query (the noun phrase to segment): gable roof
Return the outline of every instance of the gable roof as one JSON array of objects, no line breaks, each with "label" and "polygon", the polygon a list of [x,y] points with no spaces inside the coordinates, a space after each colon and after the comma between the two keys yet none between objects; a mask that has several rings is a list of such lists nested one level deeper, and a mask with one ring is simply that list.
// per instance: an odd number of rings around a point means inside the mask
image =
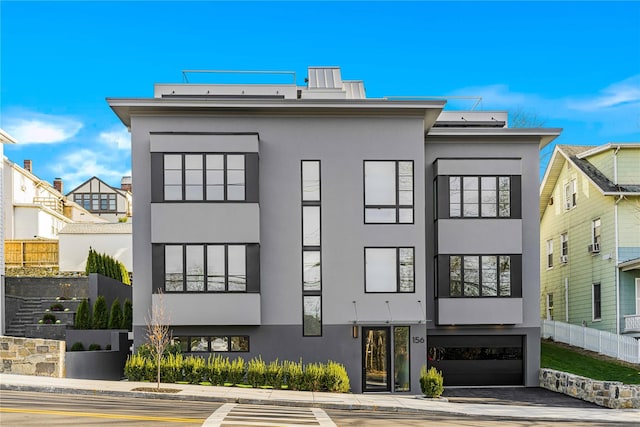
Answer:
[{"label": "gable roof", "polygon": [[550,198],[552,197],[552,193],[565,162],[569,162],[578,170],[605,196],[640,195],[640,185],[630,184],[616,184],[607,178],[603,173],[587,160],[588,156],[599,153],[608,149],[613,149],[619,146],[635,146],[638,144],[619,144],[606,144],[603,146],[587,146],[557,145],[546,169],[540,189],[539,212],[541,218]]},{"label": "gable roof", "polygon": [[72,190],[67,193],[66,196],[68,196],[73,193],[81,187],[91,181],[96,180],[118,193],[126,197],[126,194],[130,192],[117,188],[110,185],[101,179],[95,176],[93,176],[77,186]]}]

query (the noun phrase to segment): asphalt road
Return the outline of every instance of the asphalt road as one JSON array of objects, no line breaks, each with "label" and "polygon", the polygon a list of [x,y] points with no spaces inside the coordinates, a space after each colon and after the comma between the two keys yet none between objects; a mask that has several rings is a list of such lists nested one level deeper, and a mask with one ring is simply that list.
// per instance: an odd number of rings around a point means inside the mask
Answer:
[{"label": "asphalt road", "polygon": [[[0,426],[108,426],[173,426],[202,425],[211,414],[222,407],[222,403],[192,401],[161,400],[104,396],[74,395],[10,391],[3,390],[0,394]],[[503,426],[548,426],[561,424],[556,422],[523,420],[507,420],[502,418],[482,417],[468,417],[449,414],[407,414],[380,412],[360,411],[326,410],[329,420],[317,421],[313,415],[301,415],[305,412],[312,414],[313,409],[305,408],[265,407],[263,412],[259,407],[248,405],[230,405],[237,414],[248,413],[244,410],[253,410],[255,415],[235,419],[236,425],[283,425],[302,425],[292,420],[288,422],[286,417],[309,417],[303,425],[316,426],[326,426],[335,425],[340,427],[371,426],[472,426],[476,427]],[[615,424],[562,421],[563,426],[607,426]],[[223,427],[229,425],[227,417],[221,424],[215,424]],[[268,416],[279,418],[269,421]]]}]

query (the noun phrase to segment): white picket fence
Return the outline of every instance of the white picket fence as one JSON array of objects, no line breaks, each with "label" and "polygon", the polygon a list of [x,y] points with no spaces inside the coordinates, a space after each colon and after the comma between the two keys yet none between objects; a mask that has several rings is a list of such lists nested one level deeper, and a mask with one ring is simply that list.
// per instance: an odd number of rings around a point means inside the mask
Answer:
[{"label": "white picket fence", "polygon": [[569,324],[562,322],[542,319],[542,334],[543,338],[551,338],[555,341],[564,343],[609,356],[627,362],[640,364],[640,341],[632,337],[618,335],[607,332],[581,326]]}]

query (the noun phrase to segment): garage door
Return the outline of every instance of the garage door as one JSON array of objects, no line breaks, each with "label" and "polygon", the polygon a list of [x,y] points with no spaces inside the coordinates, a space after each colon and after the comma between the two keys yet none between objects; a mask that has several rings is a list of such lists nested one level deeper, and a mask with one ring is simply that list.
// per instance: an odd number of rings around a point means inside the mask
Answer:
[{"label": "garage door", "polygon": [[428,366],[434,366],[443,372],[445,386],[483,386],[506,385],[524,385],[524,377],[523,336],[428,336]]}]

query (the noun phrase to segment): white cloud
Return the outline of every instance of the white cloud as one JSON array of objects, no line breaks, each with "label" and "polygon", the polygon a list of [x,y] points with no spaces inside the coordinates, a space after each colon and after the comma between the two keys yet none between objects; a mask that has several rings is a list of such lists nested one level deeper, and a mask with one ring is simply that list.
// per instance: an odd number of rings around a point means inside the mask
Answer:
[{"label": "white cloud", "polygon": [[125,128],[116,129],[116,130],[101,132],[99,135],[99,139],[100,141],[110,145],[115,145],[117,149],[124,150],[130,150],[131,146],[131,138],[129,132]]},{"label": "white cloud", "polygon": [[6,128],[7,132],[16,138],[20,144],[50,144],[64,142],[75,136],[84,125],[75,119],[69,117],[59,116],[28,112],[23,112],[20,117],[10,117],[6,119]]},{"label": "white cloud", "polygon": [[568,107],[572,109],[586,111],[593,111],[610,108],[621,107],[631,103],[635,104],[640,103],[640,74],[612,84],[600,91],[598,95],[594,97],[587,97],[575,100],[572,99],[568,100]]},{"label": "white cloud", "polygon": [[131,170],[128,164],[121,160],[108,154],[85,149],[83,149],[61,156],[56,162],[56,167],[52,168],[56,175],[62,178],[65,184],[65,188],[73,189],[91,177],[95,176],[112,185],[118,187],[122,176],[131,176]]}]

